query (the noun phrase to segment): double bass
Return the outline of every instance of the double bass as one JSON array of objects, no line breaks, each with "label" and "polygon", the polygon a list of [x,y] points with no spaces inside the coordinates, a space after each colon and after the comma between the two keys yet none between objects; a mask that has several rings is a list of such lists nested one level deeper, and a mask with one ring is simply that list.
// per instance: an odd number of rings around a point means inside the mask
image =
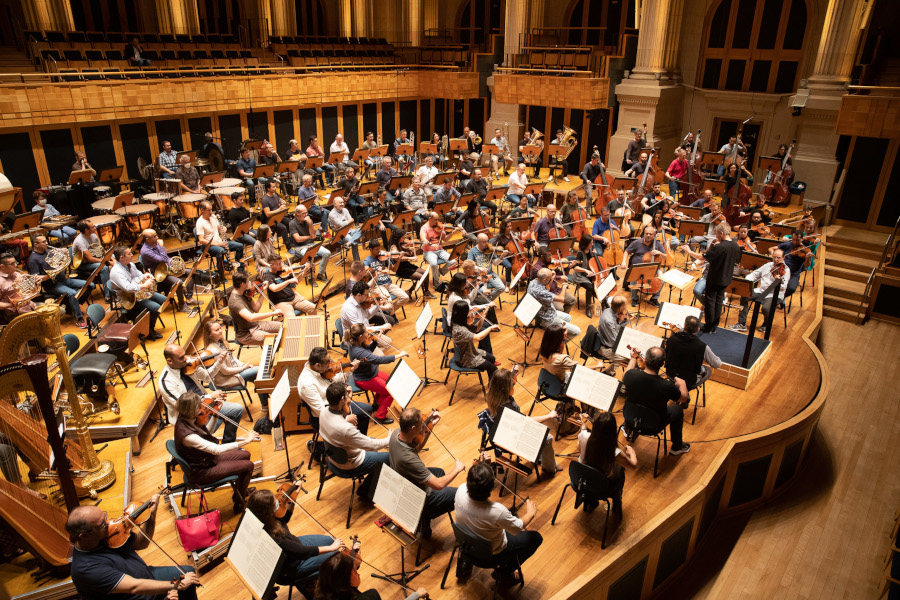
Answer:
[{"label": "double bass", "polygon": [[722,208],[728,223],[733,227],[739,224],[742,220],[740,214],[744,208],[749,207],[752,194],[752,190],[741,177],[741,173],[743,166],[743,162],[738,155],[738,148],[742,146],[742,132],[743,124],[737,133],[736,140],[731,154],[726,160],[726,174],[730,169],[731,165],[735,165],[735,181],[728,196],[729,200],[728,206]]},{"label": "double bass", "polygon": [[646,168],[640,179],[638,185],[632,190],[632,198],[641,198],[649,192],[656,181],[652,171],[653,171],[652,162],[655,154],[655,150],[651,148]]},{"label": "double bass", "polygon": [[570,214],[571,224],[571,234],[576,240],[580,240],[586,233],[586,228],[585,224],[588,218],[585,210],[578,201],[577,208]]},{"label": "double bass", "polygon": [[789,163],[792,150],[796,142],[795,138],[788,149],[782,161],[780,170],[774,176],[760,191],[760,196],[768,203],[774,206],[782,206],[788,204],[790,197],[790,192],[789,187],[786,182],[791,180],[794,171]]},{"label": "double bass", "polygon": [[604,165],[601,160],[600,165],[600,173],[593,183],[598,188],[598,196],[596,200],[591,199],[594,203],[595,214],[600,214],[602,208],[615,199],[612,189],[614,178],[606,172]]},{"label": "double bass", "polygon": [[700,168],[700,157],[697,151],[701,133],[701,130],[698,130],[690,157],[688,161],[688,168],[683,178],[679,180],[679,184],[684,187],[684,192],[680,203],[689,205],[696,201],[702,194],[697,191],[702,189],[705,181]]}]

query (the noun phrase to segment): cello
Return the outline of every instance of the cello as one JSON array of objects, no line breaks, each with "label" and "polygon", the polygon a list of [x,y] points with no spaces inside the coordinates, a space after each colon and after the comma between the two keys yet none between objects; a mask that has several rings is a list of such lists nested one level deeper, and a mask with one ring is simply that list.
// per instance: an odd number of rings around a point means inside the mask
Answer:
[{"label": "cello", "polygon": [[604,165],[601,160],[599,167],[600,167],[600,173],[593,183],[598,187],[598,196],[596,200],[591,199],[594,203],[594,207],[596,214],[600,214],[602,208],[611,202],[615,197],[612,191],[612,185],[615,179],[606,172]]},{"label": "cello", "polygon": [[[602,282],[608,277],[612,277],[614,268],[612,269],[609,268],[607,263],[602,256],[593,256],[588,262],[588,268],[592,271],[594,279],[593,284],[595,289],[599,288]],[[614,286],[607,297],[611,297],[615,295],[616,288]]]},{"label": "cello", "polygon": [[532,264],[529,259],[528,252],[524,247],[524,243],[518,239],[515,235],[512,235],[506,246],[507,251],[511,253],[510,259],[512,264],[512,271],[514,275],[519,273],[524,266],[525,269],[524,275],[527,279],[532,269]]},{"label": "cello", "polygon": [[600,235],[607,239],[609,243],[607,243],[603,253],[603,259],[609,264],[620,264],[624,256],[624,250],[619,244],[621,237],[621,232],[615,228],[611,227]]},{"label": "cello", "polygon": [[792,150],[796,142],[795,138],[788,149],[782,161],[780,170],[775,175],[773,179],[767,184],[763,188],[760,192],[760,196],[764,198],[766,202],[774,206],[782,206],[788,204],[790,196],[790,190],[787,183],[793,175],[792,165],[789,163]]},{"label": "cello", "polygon": [[576,240],[580,240],[586,233],[586,228],[585,224],[588,217],[585,209],[581,206],[579,201],[577,207],[570,215],[571,220],[571,229],[572,235]]}]

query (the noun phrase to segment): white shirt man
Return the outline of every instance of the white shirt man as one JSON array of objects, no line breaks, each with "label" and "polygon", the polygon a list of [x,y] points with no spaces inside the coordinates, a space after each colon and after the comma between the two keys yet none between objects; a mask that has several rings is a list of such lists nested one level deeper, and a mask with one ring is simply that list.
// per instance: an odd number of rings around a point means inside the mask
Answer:
[{"label": "white shirt man", "polygon": [[335,140],[330,147],[330,151],[332,154],[336,153],[340,153],[342,156],[341,164],[347,167],[357,168],[358,166],[356,163],[349,160],[349,149],[347,145],[344,141],[342,135],[338,134],[335,138]]},{"label": "white shirt man", "polygon": [[432,195],[436,187],[435,180],[439,172],[439,170],[433,164],[433,158],[430,156],[425,158],[425,164],[420,167],[416,172],[417,177],[420,179],[427,194]]}]

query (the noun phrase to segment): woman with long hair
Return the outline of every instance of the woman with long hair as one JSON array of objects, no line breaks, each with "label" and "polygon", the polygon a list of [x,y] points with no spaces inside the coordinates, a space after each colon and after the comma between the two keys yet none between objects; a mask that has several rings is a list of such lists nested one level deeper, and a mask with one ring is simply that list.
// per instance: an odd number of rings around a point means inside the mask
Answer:
[{"label": "woman with long hair", "polygon": [[476,347],[476,343],[486,338],[492,330],[499,331],[499,325],[493,325],[483,328],[484,320],[483,316],[477,319],[467,303],[463,301],[458,301],[453,305],[450,319],[451,337],[455,350],[459,357],[459,366],[486,372],[489,378],[493,375],[499,364],[491,353]]},{"label": "woman with long hair", "polygon": [[[484,321],[497,322],[493,304],[488,305],[488,309],[480,308],[485,305],[475,304],[473,300],[477,295],[477,291],[475,287],[470,291],[467,285],[467,278],[462,272],[458,272],[451,277],[448,286],[448,292],[447,307],[452,313],[452,308],[459,302],[464,302],[470,307],[470,311],[479,318],[480,330],[484,330],[491,326]],[[478,341],[478,348],[488,353],[492,353],[492,344],[489,336],[485,336]],[[452,325],[448,324],[448,328],[452,331]]]},{"label": "woman with long hair", "polygon": [[356,385],[360,388],[374,393],[376,409],[373,417],[375,421],[383,425],[393,423],[393,420],[388,417],[388,409],[393,402],[393,398],[386,388],[388,374],[379,370],[379,364],[388,364],[408,356],[407,351],[401,351],[397,354],[381,356],[374,353],[378,343],[372,339],[372,335],[363,323],[354,323],[344,335],[349,348],[349,357],[351,361],[360,360],[359,365],[354,372],[354,378]]},{"label": "woman with long hair", "polygon": [[[317,574],[321,566],[331,555],[342,547],[343,543],[340,538],[336,539],[323,535],[314,535],[294,536],[287,527],[293,513],[294,506],[290,499],[283,498],[279,499],[269,490],[256,490],[247,499],[246,508],[260,520],[264,529],[281,548],[285,555],[285,560],[276,579],[281,583],[289,583],[297,586],[304,580]],[[280,518],[275,515],[282,503],[287,503],[286,513]]]},{"label": "woman with long hair", "polygon": [[271,240],[271,230],[268,225],[263,224],[257,229],[257,239],[253,246],[253,256],[259,273],[269,269],[269,265],[273,257],[278,255],[278,252]]},{"label": "woman with long hair", "polygon": [[[478,427],[488,436],[503,408],[522,413],[513,396],[515,381],[519,368],[517,364],[512,371],[500,367],[490,379],[485,399],[487,407],[478,415],[479,422]],[[539,423],[547,425],[550,430],[541,451],[539,462],[541,466],[543,476],[550,477],[562,469],[556,464],[553,440],[558,424],[558,414],[554,410],[545,415],[528,417]],[[499,448],[494,450],[499,453]]]},{"label": "woman with long hair", "polygon": [[[618,448],[618,429],[614,415],[608,411],[599,412],[593,423],[592,431],[587,429],[588,415],[582,415],[583,424],[578,439],[579,462],[597,470],[607,477],[613,497],[613,512],[621,518],[622,514],[622,495],[625,479],[625,471],[621,464],[617,464],[617,458],[622,458],[634,467],[638,465],[635,453],[631,446],[625,445],[623,451]],[[590,512],[598,506],[599,502],[585,502],[585,511]]]},{"label": "woman with long hair", "polygon": [[593,310],[596,299],[596,293],[591,276],[592,270],[588,261],[595,256],[593,248],[594,244],[592,236],[587,234],[578,240],[578,250],[576,254],[576,262],[568,278],[579,287],[585,290],[585,303],[586,317],[593,318]]},{"label": "woman with long hair", "polygon": [[[227,342],[222,324],[216,320],[210,319],[204,323],[203,329],[204,351],[208,352],[214,357],[224,353],[225,357],[218,368],[209,370],[216,388],[225,389],[239,387],[245,387],[247,383],[255,381],[260,367],[238,360],[234,355],[232,346]],[[268,406],[268,394],[258,394],[263,407]]]},{"label": "woman with long hair", "polygon": [[[329,556],[321,566],[315,590],[314,600],[381,600],[380,594],[374,589],[361,592],[351,584],[352,574],[355,568],[353,559],[342,553],[336,553]],[[426,588],[421,587],[408,595],[405,600],[418,600],[427,596]],[[358,548],[358,542],[353,546]]]},{"label": "woman with long hair", "polygon": [[[578,364],[566,353],[565,340],[566,330],[563,324],[553,324],[544,330],[538,355],[542,358],[544,369],[562,381],[566,376],[567,372],[573,369]],[[590,368],[594,369],[603,366],[602,361]]]}]

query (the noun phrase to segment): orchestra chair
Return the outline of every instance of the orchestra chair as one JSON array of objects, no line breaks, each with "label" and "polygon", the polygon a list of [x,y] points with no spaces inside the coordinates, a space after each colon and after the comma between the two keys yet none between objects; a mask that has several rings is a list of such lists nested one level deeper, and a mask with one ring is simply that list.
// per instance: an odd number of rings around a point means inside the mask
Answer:
[{"label": "orchestra chair", "polygon": [[535,405],[545,399],[561,402],[566,402],[570,401],[567,396],[563,393],[563,384],[561,380],[545,369],[541,368],[538,377],[538,390],[527,415],[531,416]]},{"label": "orchestra chair", "polygon": [[[599,333],[594,325],[589,325],[583,336],[579,347],[581,357],[583,360],[583,365],[586,365],[588,358],[593,358],[608,364],[608,362],[601,353],[602,344]],[[588,342],[592,343],[588,348]]]},{"label": "orchestra chair", "polygon": [[335,321],[335,328],[332,332],[332,336],[331,345],[333,349],[336,345],[334,342],[334,338],[335,334],[337,334],[339,341],[338,345],[343,352],[346,357],[349,353],[349,349],[344,340],[344,333],[342,321],[339,316]]},{"label": "orchestra chair", "polygon": [[250,422],[253,423],[253,418],[248,404],[253,404],[252,397],[245,383],[242,385],[238,385],[227,387],[220,387],[219,390],[231,393],[238,392]]},{"label": "orchestra chair", "polygon": [[130,335],[134,325],[126,322],[120,322],[110,323],[101,329],[101,323],[107,314],[105,307],[96,303],[88,306],[86,314],[90,332],[91,325],[97,329],[96,345],[107,344],[110,348],[110,352],[118,359],[130,364],[133,360],[127,352]]},{"label": "orchestra chair", "polygon": [[451,405],[458,385],[459,379],[461,375],[477,374],[484,394],[486,395],[486,391],[483,379],[481,374],[482,372],[477,369],[463,367],[459,365],[459,361],[460,357],[457,349],[454,345],[453,352],[453,356],[449,360],[447,373],[444,384],[446,385],[449,379],[451,371],[456,372],[457,374],[455,384],[451,393],[448,405]]},{"label": "orchestra chair", "polygon": [[318,579],[318,572],[300,581],[295,582],[290,574],[286,577],[279,576],[275,581],[276,585],[281,586],[287,586],[288,590],[288,600],[291,600],[293,590],[295,586],[303,598],[313,598],[315,585]]},{"label": "orchestra chair", "polygon": [[[116,373],[124,387],[129,387],[124,380],[122,366],[116,363],[117,359],[115,354],[104,352],[92,352],[85,355],[75,360],[70,362],[70,368],[74,381],[79,388],[83,388],[84,380],[107,381],[107,374],[112,366],[116,364]],[[69,333],[63,336],[68,358],[77,352],[81,344],[77,335]]]},{"label": "orchestra chair", "polygon": [[372,405],[374,410],[374,402],[370,395],[369,390],[364,390],[358,386],[352,373],[350,373],[348,379],[348,384],[351,388],[352,393],[351,396],[351,401],[353,396],[360,395],[360,394],[364,395],[368,404]]},{"label": "orchestra chair", "polygon": [[325,482],[336,477],[344,479],[350,479],[352,483],[347,515],[346,528],[349,529],[352,515],[353,501],[357,485],[362,483],[369,473],[359,473],[352,475],[347,475],[333,471],[327,466],[330,461],[344,464],[347,460],[346,452],[341,448],[332,445],[325,440],[321,440],[325,448],[325,460],[320,463],[320,485],[316,497],[317,502],[320,498]]},{"label": "orchestra chair", "polygon": [[[460,556],[464,555],[471,565],[482,569],[496,569],[500,566],[502,561],[493,555],[490,543],[482,538],[473,534],[466,529],[453,522],[453,528],[455,543],[439,588],[444,589],[454,558],[458,550]],[[524,577],[521,564],[517,562],[517,570],[519,577],[519,586],[524,587]],[[494,584],[492,598],[496,600],[498,583]]]},{"label": "orchestra chair", "polygon": [[655,437],[657,441],[657,446],[654,465],[654,478],[658,477],[658,470],[660,443],[662,443],[664,455],[668,455],[666,423],[660,423],[659,415],[646,407],[634,403],[625,402],[623,409],[624,424],[619,429],[623,429],[626,425],[632,430],[632,436],[625,436],[636,440],[637,436]]},{"label": "orchestra chair", "polygon": [[174,440],[166,440],[166,448],[173,460],[166,462],[165,466],[166,470],[166,479],[167,485],[171,487],[172,475],[172,470],[176,465],[181,469],[183,478],[182,491],[181,506],[185,505],[186,494],[190,488],[195,488],[205,493],[219,487],[227,484],[231,486],[235,497],[239,496],[236,487],[238,475],[231,475],[207,484],[196,484],[191,479],[191,466],[178,454]]},{"label": "orchestra chair", "polygon": [[554,525],[567,490],[571,488],[576,494],[574,509],[578,509],[581,503],[605,501],[607,507],[601,544],[601,548],[605,550],[609,516],[611,509],[610,501],[612,494],[607,477],[595,468],[583,464],[574,459],[569,462],[569,473],[570,481],[564,487],[550,524]]},{"label": "orchestra chair", "polygon": [[314,461],[319,462],[320,464],[324,463],[325,458],[324,449],[324,444],[319,436],[319,419],[310,415],[309,424],[313,428],[313,433],[311,439],[307,441],[306,445],[310,455],[308,466],[309,471],[312,467]]},{"label": "orchestra chair", "polygon": [[[447,363],[448,351],[447,349],[451,339],[451,335],[446,307],[441,307],[441,320],[435,319],[433,332],[435,336],[439,334],[442,336],[442,344],[441,349],[442,355],[442,359],[440,368],[445,368]],[[440,324],[441,331],[438,333],[438,325]]]}]

